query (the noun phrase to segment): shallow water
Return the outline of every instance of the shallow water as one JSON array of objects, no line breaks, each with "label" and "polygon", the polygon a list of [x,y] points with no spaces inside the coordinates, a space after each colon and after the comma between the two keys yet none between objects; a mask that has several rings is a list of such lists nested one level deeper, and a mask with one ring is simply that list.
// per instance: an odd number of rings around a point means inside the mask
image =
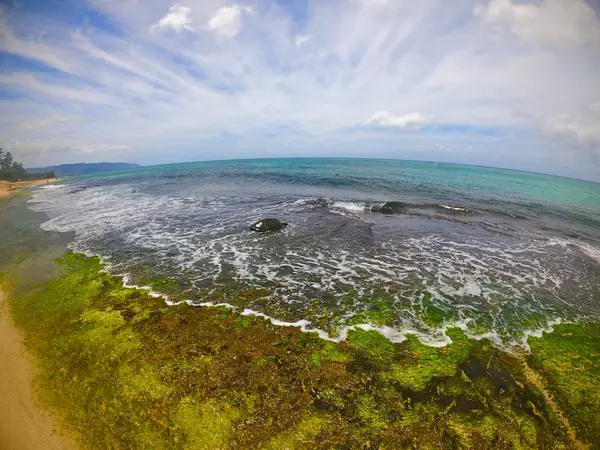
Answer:
[{"label": "shallow water", "polygon": [[[131,284],[145,284],[155,279],[172,280],[181,297],[198,304],[214,300],[214,293],[233,286],[264,289],[259,297],[248,297],[240,306],[288,322],[301,321],[308,328],[321,328],[334,337],[344,325],[375,322],[389,337],[400,340],[407,329],[431,344],[445,344],[444,328],[456,323],[474,337],[488,336],[499,346],[512,349],[525,346],[524,337],[556,320],[599,319],[600,308],[600,184],[530,173],[458,165],[379,160],[307,159],[276,159],[266,160],[212,162],[159,166],[69,179],[57,185],[39,187],[29,204],[32,209],[49,217],[41,226],[44,230],[75,233],[71,245],[74,250],[102,256],[116,274],[128,275]],[[290,224],[284,231],[266,234],[251,233],[248,226],[263,217],[277,217]],[[376,212],[387,201],[399,202],[395,215]]]}]

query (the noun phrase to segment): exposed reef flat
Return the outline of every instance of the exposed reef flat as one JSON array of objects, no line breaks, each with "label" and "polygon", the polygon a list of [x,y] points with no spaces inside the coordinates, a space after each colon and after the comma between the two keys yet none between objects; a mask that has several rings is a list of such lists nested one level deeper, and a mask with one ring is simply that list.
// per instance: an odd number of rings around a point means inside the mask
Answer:
[{"label": "exposed reef flat", "polygon": [[402,343],[393,343],[376,332],[358,329],[349,332],[347,342],[332,343],[293,327],[278,327],[261,318],[241,315],[227,308],[197,308],[185,304],[171,306],[141,290],[123,288],[121,279],[104,273],[99,260],[68,252],[58,260],[62,275],[34,286],[15,286],[9,304],[17,325],[23,330],[27,349],[34,355],[40,372],[36,380],[43,404],[56,413],[64,427],[78,436],[82,446],[97,448],[359,448],[575,448],[585,445],[598,449],[600,434],[600,324],[556,325],[554,333],[530,339],[531,355],[516,357],[493,347],[489,341],[469,340],[459,328],[446,331],[454,343],[441,348],[427,346],[411,335]]}]

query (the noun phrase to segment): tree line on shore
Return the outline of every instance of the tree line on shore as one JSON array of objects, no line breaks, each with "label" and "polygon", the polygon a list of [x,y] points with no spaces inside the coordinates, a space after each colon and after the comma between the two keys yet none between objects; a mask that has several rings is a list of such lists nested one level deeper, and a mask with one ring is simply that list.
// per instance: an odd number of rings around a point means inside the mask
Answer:
[{"label": "tree line on shore", "polygon": [[13,182],[51,178],[56,178],[55,172],[51,171],[43,173],[30,173],[26,171],[22,164],[14,160],[12,153],[8,151],[4,154],[4,150],[0,148],[0,180]]}]

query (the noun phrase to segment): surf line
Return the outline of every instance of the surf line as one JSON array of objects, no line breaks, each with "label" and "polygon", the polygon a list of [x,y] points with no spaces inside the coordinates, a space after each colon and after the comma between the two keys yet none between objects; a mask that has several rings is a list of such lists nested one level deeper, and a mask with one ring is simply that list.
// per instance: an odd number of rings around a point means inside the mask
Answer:
[{"label": "surf line", "polygon": [[306,333],[316,333],[321,338],[328,341],[339,343],[347,340],[348,334],[350,331],[359,329],[367,331],[377,331],[392,342],[397,343],[403,342],[407,339],[406,335],[410,334],[414,335],[425,345],[439,348],[444,347],[452,343],[452,339],[445,334],[446,329],[453,326],[464,327],[459,325],[450,325],[444,326],[441,330],[444,338],[440,340],[432,340],[431,336],[414,329],[409,328],[405,329],[401,332],[391,327],[385,326],[376,326],[368,323],[351,325],[342,327],[336,337],[331,337],[327,331],[310,327],[310,321],[304,319],[294,322],[285,321],[275,318],[264,313],[247,308],[240,312],[240,308],[225,302],[218,303],[210,302],[196,302],[189,300],[184,300],[176,302],[169,300],[169,296],[155,291],[149,286],[141,286],[130,283],[130,278],[128,274],[114,275],[123,279],[123,287],[130,289],[135,289],[147,291],[148,295],[154,298],[162,298],[168,306],[176,306],[182,304],[186,304],[196,307],[225,308],[230,309],[239,313],[243,316],[252,316],[259,317],[270,322],[272,325],[283,327],[295,327]]},{"label": "surf line", "polygon": [[[347,340],[349,332],[354,330],[375,331],[394,343],[401,343],[407,340],[407,335],[413,335],[424,345],[436,348],[442,348],[454,342],[445,332],[450,328],[460,328],[468,338],[479,341],[488,338],[494,347],[511,354],[520,355],[530,353],[530,347],[528,343],[529,336],[540,337],[545,333],[550,333],[554,331],[553,326],[570,322],[559,318],[548,321],[545,327],[535,330],[530,329],[524,330],[522,342],[517,342],[520,351],[511,351],[493,331],[480,334],[473,334],[468,332],[467,326],[470,319],[454,322],[445,323],[438,330],[443,339],[434,340],[431,335],[408,327],[401,331],[388,326],[377,326],[367,323],[350,325],[342,327],[336,337],[331,337],[327,331],[310,327],[310,321],[303,319],[294,322],[284,321],[273,317],[261,312],[246,308],[240,312],[240,308],[225,302],[218,303],[210,302],[196,302],[189,300],[184,300],[176,302],[169,300],[169,296],[155,291],[149,286],[141,286],[130,283],[130,278],[128,274],[111,275],[121,278],[123,287],[130,289],[145,290],[149,296],[156,298],[162,298],[169,307],[184,304],[195,307],[220,308],[230,309],[244,316],[252,316],[261,318],[276,326],[285,327],[295,327],[306,333],[316,333],[321,339],[335,343],[339,343]],[[106,269],[101,270],[106,273]]]}]

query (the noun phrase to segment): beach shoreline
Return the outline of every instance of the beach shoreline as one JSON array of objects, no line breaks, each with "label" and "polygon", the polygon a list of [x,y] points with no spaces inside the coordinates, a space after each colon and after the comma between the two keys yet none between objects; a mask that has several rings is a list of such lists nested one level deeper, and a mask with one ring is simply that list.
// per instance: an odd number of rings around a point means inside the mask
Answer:
[{"label": "beach shoreline", "polygon": [[2,180],[0,180],[0,198],[8,197],[12,195],[20,189],[48,183],[58,181],[58,178],[50,178],[48,179],[34,180],[14,182],[10,182]]},{"label": "beach shoreline", "polygon": [[36,403],[34,389],[32,385],[33,369],[29,357],[25,352],[21,335],[10,317],[8,305],[8,296],[0,287],[0,396],[3,406],[0,410],[0,448],[8,450],[13,449],[57,449],[73,449],[77,448],[70,440],[60,434],[57,425],[46,411],[42,410]]},{"label": "beach shoreline", "polygon": [[[388,216],[365,211],[374,174],[360,178],[362,167],[348,177],[357,193],[347,202],[345,188],[333,188],[321,195],[323,181],[338,186],[333,170],[310,177],[279,168],[256,184],[242,182],[243,199],[232,199],[229,188],[216,189],[225,177],[254,179],[259,167],[231,171],[229,165],[214,174],[209,170],[140,169],[133,178],[126,174],[97,175],[21,191],[0,204],[0,254],[0,284],[9,295],[10,318],[19,332],[34,371],[33,395],[77,445],[86,448],[363,448],[407,448],[413,446],[443,448],[591,448],[600,440],[600,325],[594,308],[600,271],[595,252],[600,246],[594,225],[600,218],[589,213],[589,223],[580,224],[588,205],[579,194],[568,205],[548,199],[542,220],[520,200],[489,215],[486,203],[497,199],[495,186],[477,201],[450,201],[441,193],[445,186],[432,186],[434,194],[423,200],[415,187],[410,205],[425,216],[404,213]],[[267,214],[280,216],[292,225],[284,232],[258,236],[249,232],[246,225]],[[589,322],[572,320],[569,298],[589,298]],[[378,198],[402,206],[400,191],[382,187]],[[481,228],[482,218],[515,226],[512,231]],[[297,199],[297,184],[308,183],[314,191],[307,190]],[[581,232],[591,239],[578,241],[564,233]],[[443,333],[447,346],[428,345]],[[508,352],[522,340],[528,351]],[[256,198],[268,186],[276,194]],[[500,328],[494,317],[503,318],[510,327]]]}]

